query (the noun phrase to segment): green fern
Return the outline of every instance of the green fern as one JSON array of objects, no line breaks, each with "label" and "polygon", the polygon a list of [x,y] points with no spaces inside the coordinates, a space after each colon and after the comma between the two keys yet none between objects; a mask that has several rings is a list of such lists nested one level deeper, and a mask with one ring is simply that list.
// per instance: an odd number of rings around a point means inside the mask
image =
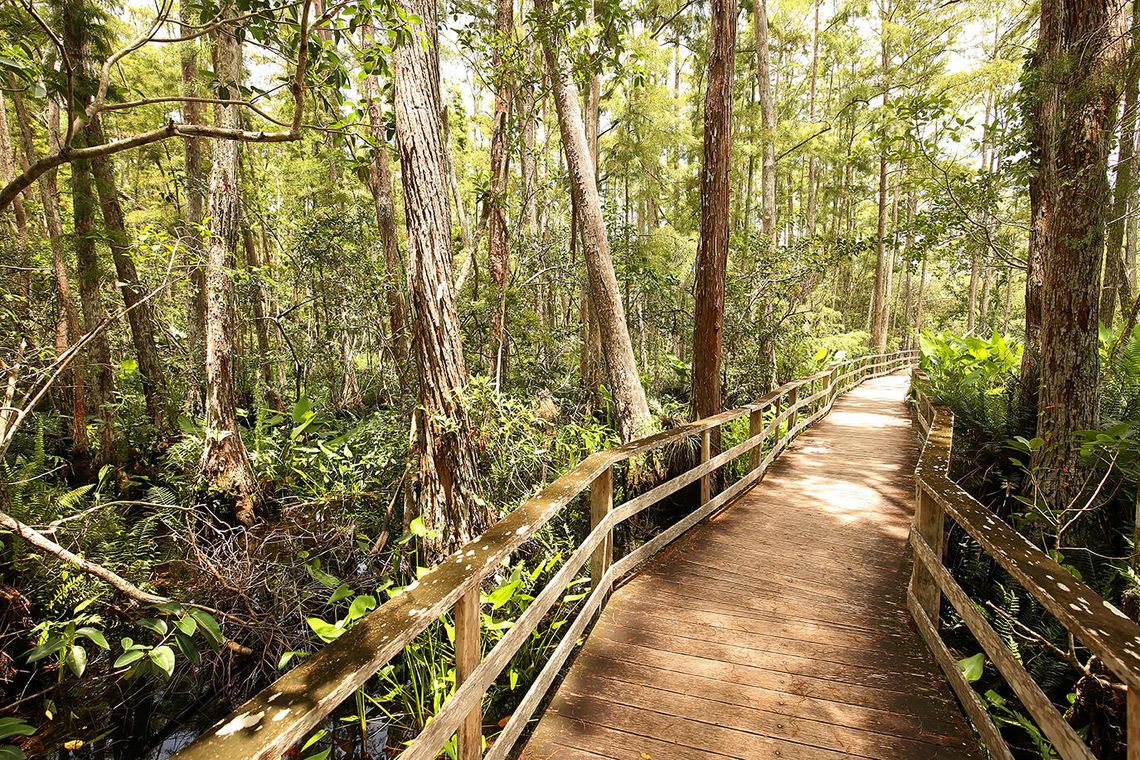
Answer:
[{"label": "green fern", "polygon": [[56,505],[61,516],[71,512],[81,502],[83,498],[95,488],[96,484],[85,484],[64,493],[56,499]]}]

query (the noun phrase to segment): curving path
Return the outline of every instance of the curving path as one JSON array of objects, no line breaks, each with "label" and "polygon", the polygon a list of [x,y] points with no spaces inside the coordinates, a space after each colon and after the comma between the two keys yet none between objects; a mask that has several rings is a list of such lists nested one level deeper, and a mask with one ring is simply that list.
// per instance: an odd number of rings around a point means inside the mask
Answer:
[{"label": "curving path", "polygon": [[984,756],[940,672],[914,628],[904,600],[911,567],[905,546],[913,507],[913,478],[918,443],[904,399],[909,378],[898,375],[868,381],[838,401],[830,415],[806,432],[777,461],[761,483],[720,514],[696,528],[653,561],[612,596],[520,756],[526,760],[566,759],[665,760],[720,758],[812,760],[847,757],[881,760],[981,760]]}]

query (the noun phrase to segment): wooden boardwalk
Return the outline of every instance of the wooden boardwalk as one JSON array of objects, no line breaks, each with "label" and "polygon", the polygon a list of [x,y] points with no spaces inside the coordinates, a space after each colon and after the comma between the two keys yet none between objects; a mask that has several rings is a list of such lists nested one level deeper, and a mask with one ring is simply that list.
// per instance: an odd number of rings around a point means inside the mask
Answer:
[{"label": "wooden boardwalk", "polygon": [[869,381],[837,402],[831,414],[800,437],[760,483],[721,514],[694,529],[614,593],[520,756],[526,760],[609,758],[617,760],[681,760],[716,757],[806,760],[847,757],[876,759],[967,760],[984,757],[943,677],[915,630],[904,599],[910,568],[906,545],[913,504],[913,477],[918,442],[904,401],[908,378],[892,376]]}]

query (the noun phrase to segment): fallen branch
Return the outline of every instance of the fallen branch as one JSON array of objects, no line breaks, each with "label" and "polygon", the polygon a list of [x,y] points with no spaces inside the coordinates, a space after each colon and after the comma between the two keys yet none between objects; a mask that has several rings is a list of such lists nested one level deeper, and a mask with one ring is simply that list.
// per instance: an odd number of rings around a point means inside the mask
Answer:
[{"label": "fallen branch", "polygon": [[12,532],[42,552],[54,556],[107,583],[124,595],[142,604],[149,605],[158,605],[170,602],[169,598],[144,591],[109,569],[75,554],[38,531],[4,512],[0,512],[0,527]]}]

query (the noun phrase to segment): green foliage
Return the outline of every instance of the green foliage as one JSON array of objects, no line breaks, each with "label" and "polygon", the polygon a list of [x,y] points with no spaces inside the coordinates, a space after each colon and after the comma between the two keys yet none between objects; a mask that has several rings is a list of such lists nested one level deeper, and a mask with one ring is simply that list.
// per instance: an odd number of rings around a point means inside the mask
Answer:
[{"label": "green foliage", "polygon": [[1019,343],[996,332],[988,339],[972,336],[960,337],[945,333],[923,333],[920,337],[921,356],[920,367],[928,379],[923,383],[924,390],[934,402],[949,406],[963,427],[982,439],[992,441],[1003,440],[1011,436],[1020,420],[1016,409],[1022,349]]},{"label": "green foliage", "polygon": [[476,432],[483,476],[484,496],[497,511],[506,512],[591,453],[617,445],[620,441],[613,429],[593,418],[568,418],[558,406],[558,400],[547,394],[536,404],[523,399],[496,393],[487,378],[475,377],[464,391],[464,401]]},{"label": "green foliage", "polygon": [[967,682],[973,683],[979,680],[982,676],[984,672],[985,662],[985,653],[979,652],[974,655],[957,661],[957,666],[962,672]]},{"label": "green foliage", "polygon": [[155,608],[164,617],[139,619],[136,624],[150,633],[153,640],[149,643],[136,641],[129,637],[124,637],[120,642],[122,652],[113,663],[114,668],[128,668],[126,675],[131,678],[149,674],[169,678],[173,675],[177,662],[176,654],[180,653],[192,666],[201,664],[201,652],[197,641],[204,640],[208,647],[216,651],[223,645],[225,640],[220,627],[214,617],[205,611],[195,608],[186,608],[177,603],[166,603]]},{"label": "green foliage", "polygon": [[97,628],[103,621],[99,615],[87,614],[83,611],[97,600],[91,598],[75,606],[71,619],[60,621],[42,621],[31,630],[40,642],[26,655],[26,663],[32,664],[48,658],[55,658],[57,665],[57,680],[62,682],[66,667],[76,677],[81,677],[87,669],[88,651],[85,646],[93,645],[104,650],[109,650],[109,645],[103,633]]},{"label": "green foliage", "polygon": [[1013,727],[1028,735],[1037,754],[1043,760],[1059,760],[1059,756],[1045,735],[1025,713],[1015,708],[1010,702],[992,689],[986,691],[984,695],[987,708],[992,720],[1000,728]]},{"label": "green foliage", "polygon": [[[30,736],[36,734],[36,729],[21,719],[10,717],[2,717],[0,721],[0,742],[19,736]],[[25,760],[26,755],[20,748],[12,744],[0,743],[0,760]]]},{"label": "green foliage", "polygon": [[1100,333],[1100,352],[1102,371],[1101,420],[1108,424],[1140,420],[1140,325],[1129,334],[1125,334],[1120,330],[1113,331],[1102,326]]}]

